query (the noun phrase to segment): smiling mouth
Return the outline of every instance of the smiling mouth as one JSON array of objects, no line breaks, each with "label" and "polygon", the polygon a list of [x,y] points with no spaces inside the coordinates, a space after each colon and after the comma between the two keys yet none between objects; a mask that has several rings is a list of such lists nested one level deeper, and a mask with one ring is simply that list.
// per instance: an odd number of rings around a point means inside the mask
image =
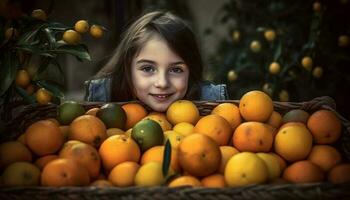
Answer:
[{"label": "smiling mouth", "polygon": [[165,99],[171,96],[173,94],[149,94],[152,96],[157,98],[158,99]]}]

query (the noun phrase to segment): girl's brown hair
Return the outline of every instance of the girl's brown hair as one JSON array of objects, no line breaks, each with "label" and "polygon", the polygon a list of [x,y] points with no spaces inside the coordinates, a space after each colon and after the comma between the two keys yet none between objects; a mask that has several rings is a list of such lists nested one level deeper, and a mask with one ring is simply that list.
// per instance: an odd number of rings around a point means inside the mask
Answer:
[{"label": "girl's brown hair", "polygon": [[107,64],[100,70],[94,78],[108,77],[112,78],[111,91],[111,101],[129,101],[135,98],[133,86],[131,78],[131,66],[133,58],[135,57],[150,38],[157,35],[163,38],[168,44],[170,48],[182,58],[189,68],[189,79],[187,92],[185,98],[188,99],[198,99],[200,95],[199,84],[202,78],[203,64],[193,31],[191,29],[182,19],[168,12],[155,11],[144,15],[134,22],[123,34],[120,43],[116,49],[114,54]]}]

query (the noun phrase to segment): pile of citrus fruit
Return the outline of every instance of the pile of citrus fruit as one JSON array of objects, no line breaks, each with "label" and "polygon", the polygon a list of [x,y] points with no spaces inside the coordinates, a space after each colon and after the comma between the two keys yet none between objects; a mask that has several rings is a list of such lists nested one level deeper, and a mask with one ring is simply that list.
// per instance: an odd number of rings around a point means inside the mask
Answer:
[{"label": "pile of citrus fruit", "polygon": [[[250,91],[241,97],[239,105],[227,102],[218,104],[208,115],[202,116],[194,103],[186,100],[180,100],[173,102],[165,113],[149,112],[140,104],[130,102],[123,105],[108,103],[86,111],[79,103],[67,101],[59,106],[57,119],[40,120],[30,125],[18,139],[0,144],[1,185],[10,186],[84,186],[89,185],[102,187],[107,186],[125,187],[132,186],[151,186],[164,185],[174,187],[186,185],[208,187],[232,187],[268,183],[274,184],[293,183],[305,183],[329,181],[333,183],[341,183],[350,181],[350,164],[345,162],[335,145],[341,135],[342,123],[332,111],[321,110],[311,113],[298,109],[294,109],[282,114],[275,111],[273,103],[269,96],[260,91]],[[164,175],[163,159],[169,159],[169,171]],[[163,157],[164,152],[171,152],[169,157]]]}]

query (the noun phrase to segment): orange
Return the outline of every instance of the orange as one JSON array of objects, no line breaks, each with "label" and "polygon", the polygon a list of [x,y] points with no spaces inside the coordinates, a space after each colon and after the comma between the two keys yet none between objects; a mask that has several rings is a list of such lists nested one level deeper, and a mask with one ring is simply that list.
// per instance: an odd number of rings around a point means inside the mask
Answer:
[{"label": "orange", "polygon": [[305,127],[306,125],[304,123],[300,122],[288,122],[284,124],[279,128],[280,131],[283,127],[284,128],[288,126],[298,126]]},{"label": "orange", "polygon": [[40,182],[40,170],[34,164],[27,162],[15,162],[11,164],[3,171],[2,178],[3,184],[6,186],[38,186]]},{"label": "orange", "polygon": [[181,122],[186,122],[190,123],[194,125],[198,121],[199,117],[199,111],[195,104],[193,102],[186,100],[178,100],[174,102],[168,107],[166,114],[167,118],[172,125],[175,125]]},{"label": "orange", "polygon": [[320,12],[322,8],[322,7],[321,3],[316,1],[316,2],[313,3],[313,10],[316,12]]},{"label": "orange", "polygon": [[96,25],[92,25],[90,28],[90,35],[97,39],[102,37],[104,33],[102,28],[101,27],[101,26]]},{"label": "orange", "polygon": [[63,35],[63,41],[67,43],[68,44],[72,45],[76,45],[80,43],[81,41],[81,36],[77,31],[73,30],[66,30]]},{"label": "orange", "polygon": [[[341,47],[345,47],[349,46],[350,42],[350,39],[348,35],[340,35],[338,38],[338,46]],[[346,0],[342,0],[344,1]]]},{"label": "orange", "polygon": [[170,123],[167,119],[165,114],[163,113],[151,112],[153,113],[151,113],[144,118],[142,119],[150,119],[156,121],[161,127],[163,131],[164,132],[172,129],[172,125]]},{"label": "orange", "polygon": [[288,181],[295,183],[303,183],[320,182],[324,180],[324,173],[321,168],[311,162],[311,161],[304,160],[302,161],[298,161],[290,165],[284,170],[283,177],[285,179]]},{"label": "orange", "polygon": [[59,127],[64,139],[64,143],[65,142],[68,140],[69,132],[69,126],[65,125],[61,126],[59,126]]},{"label": "orange", "polygon": [[313,61],[311,57],[307,56],[306,56],[302,58],[301,63],[302,67],[304,67],[307,71],[311,71],[311,70],[313,66]]},{"label": "orange", "polygon": [[46,165],[47,164],[51,161],[56,159],[59,158],[57,155],[51,154],[53,155],[49,155],[43,156],[37,159],[34,163],[40,170],[44,170],[43,169]]},{"label": "orange", "polygon": [[74,160],[83,166],[86,167],[89,173],[91,179],[93,179],[97,178],[100,172],[101,161],[98,153],[96,149],[92,146],[88,144],[81,142],[72,140],[65,143],[59,153],[59,157],[64,158],[70,159]]},{"label": "orange", "polygon": [[162,164],[158,162],[148,162],[140,167],[135,176],[135,180],[134,178],[135,184],[137,186],[159,186],[165,182],[165,178],[167,178],[163,176],[162,169]]},{"label": "orange", "polygon": [[275,138],[274,145],[275,152],[281,156],[286,160],[290,162],[306,159],[310,152],[312,147],[312,136],[308,129],[301,123],[297,123],[297,125],[284,126],[284,128],[280,128]]},{"label": "orange", "polygon": [[268,170],[266,165],[262,159],[258,157],[255,153],[247,152],[240,152],[231,157],[227,163],[224,174],[226,182],[230,187],[243,186],[253,184],[258,184],[266,182],[268,179]]},{"label": "orange", "polygon": [[278,161],[281,171],[282,173],[284,170],[287,166],[287,162],[279,155],[273,152],[268,153],[276,157]]},{"label": "orange", "polygon": [[217,188],[223,188],[227,186],[224,176],[221,174],[213,174],[208,176],[207,176],[201,179],[201,182],[202,186],[206,187]]},{"label": "orange", "polygon": [[45,12],[46,11],[44,11],[41,9],[36,9],[32,11],[31,16],[31,17],[35,18],[39,20],[45,21],[47,20],[47,16]]},{"label": "orange", "polygon": [[184,175],[186,176],[181,176],[177,178],[176,178],[170,182],[168,186],[171,187],[176,187],[187,186],[198,187],[202,186],[202,184],[196,177],[192,176],[188,176]]},{"label": "orange", "polygon": [[191,123],[185,122],[181,122],[177,124],[173,127],[173,131],[174,131],[181,134],[181,135],[186,136],[193,133],[194,124],[193,126]]},{"label": "orange", "polygon": [[134,125],[145,117],[146,117],[148,113],[147,112],[145,108],[141,105],[137,103],[127,103],[122,106],[126,114],[126,121],[125,130],[126,130],[133,127]]},{"label": "orange", "polygon": [[239,151],[262,152],[268,152],[271,150],[273,143],[273,129],[269,128],[269,126],[263,123],[259,122],[244,122],[236,128],[232,138],[233,146],[237,148]]},{"label": "orange", "polygon": [[109,137],[113,135],[121,135],[126,133],[121,129],[117,128],[110,128],[106,130],[106,132],[108,136]]},{"label": "orange", "polygon": [[220,149],[222,157],[220,166],[218,172],[222,174],[224,174],[225,168],[228,161],[232,156],[240,152],[235,148],[231,146],[220,146]]},{"label": "orange", "polygon": [[341,183],[350,182],[350,164],[348,163],[343,163],[338,165],[337,165],[331,169],[329,173],[328,174],[328,180],[333,183]]},{"label": "orange", "polygon": [[307,126],[311,132],[314,138],[315,143],[320,144],[330,144],[336,142],[339,138],[341,134],[341,122],[339,118],[331,111],[327,110],[319,110],[312,114],[309,118],[307,124]]},{"label": "orange", "polygon": [[205,116],[198,121],[193,130],[194,133],[200,133],[206,135],[210,137],[219,145],[227,145],[233,133],[231,126],[226,119],[218,115],[214,114],[210,114],[210,115]]},{"label": "orange", "polygon": [[243,118],[247,121],[253,121],[264,122],[268,120],[272,113],[274,109],[272,100],[268,95],[261,91],[256,90],[245,93],[240,100],[239,107],[240,113]]},{"label": "orange", "polygon": [[276,32],[272,29],[267,29],[266,31],[265,29],[264,35],[265,39],[270,42],[274,41],[276,37]]},{"label": "orange", "polygon": [[58,158],[48,163],[44,168],[41,175],[41,186],[51,186],[55,187],[66,186],[81,186],[88,185],[90,181],[89,173],[86,168],[74,160],[70,159],[62,158]]},{"label": "orange", "polygon": [[60,126],[60,124],[58,120],[54,118],[47,118],[49,119],[45,119],[53,122],[58,126]]},{"label": "orange", "polygon": [[340,163],[341,161],[341,156],[337,149],[331,146],[327,145],[314,145],[308,157],[308,161],[309,160],[312,162],[317,165],[326,172],[327,172],[336,165]]},{"label": "orange", "polygon": [[281,114],[276,111],[273,111],[271,115],[267,121],[266,123],[276,128],[279,128],[281,126],[282,122],[282,118]]},{"label": "orange", "polygon": [[98,118],[94,116],[90,115],[83,115],[79,117],[73,120],[74,121],[70,124],[69,131],[69,140],[78,140],[89,144],[95,147],[99,147],[102,142],[107,138],[106,127],[102,121]]},{"label": "orange", "polygon": [[51,92],[50,92],[44,88],[41,88],[36,91],[36,100],[39,104],[44,105],[48,104],[52,99],[52,95]]},{"label": "orange", "polygon": [[182,140],[185,136],[184,136],[181,134],[177,132],[173,131],[168,131],[164,132],[164,145],[165,143],[168,139],[170,143],[172,148],[175,149],[179,148],[178,147],[178,146]]},{"label": "orange", "polygon": [[125,135],[131,137],[132,129],[131,127],[130,129],[128,129],[125,133]]},{"label": "orange", "polygon": [[279,73],[281,69],[281,67],[279,63],[277,62],[272,62],[269,66],[269,71],[270,73],[275,75]]},{"label": "orange", "polygon": [[262,47],[261,46],[261,42],[257,40],[253,40],[250,44],[250,48],[252,52],[256,53],[260,52]]},{"label": "orange", "polygon": [[123,135],[115,135],[106,139],[102,144],[99,149],[99,152],[104,168],[108,171],[112,170],[115,166],[123,162],[128,161],[138,162],[140,158],[141,154],[140,149],[136,142],[130,137]]},{"label": "orange", "polygon": [[181,142],[178,147],[178,160],[182,169],[195,176],[206,176],[211,174],[218,170],[220,166],[221,162],[221,152],[218,144],[212,139],[208,136],[203,134],[195,133],[184,138]]},{"label": "orange", "polygon": [[280,164],[277,157],[271,154],[267,153],[256,153],[257,156],[263,160],[267,168],[268,172],[268,180],[271,181],[272,181],[280,177],[282,170],[281,172]]},{"label": "orange", "polygon": [[25,89],[27,91],[28,95],[30,95],[34,94],[35,90],[35,86],[33,84],[29,84]]},{"label": "orange", "polygon": [[91,115],[96,116],[97,112],[101,109],[97,107],[96,108],[92,108],[85,112],[87,113],[84,114],[88,115]]},{"label": "orange", "polygon": [[228,121],[231,126],[232,130],[234,130],[241,122],[242,121],[239,109],[235,104],[231,103],[222,103],[218,105],[212,110],[211,114],[215,114],[219,115]]},{"label": "orange", "polygon": [[238,76],[236,71],[234,70],[229,70],[227,74],[227,79],[231,82],[233,82],[237,80]]},{"label": "orange", "polygon": [[314,68],[312,72],[312,75],[316,78],[321,78],[323,74],[323,68],[319,66],[318,66]]},{"label": "orange", "polygon": [[[144,152],[141,158],[140,164],[143,165],[149,162],[158,162],[163,163],[164,147],[165,146],[155,146],[151,148]],[[170,166],[173,170],[178,171],[180,171],[180,167],[178,161],[178,154],[177,150],[172,148],[171,155],[171,159]]]},{"label": "orange", "polygon": [[39,156],[43,156],[45,155],[52,154],[59,150],[63,144],[64,138],[59,128],[54,122],[47,120],[41,120],[36,122],[29,126],[26,130],[26,143],[30,150]]},{"label": "orange", "polygon": [[27,71],[25,70],[19,70],[17,73],[15,80],[15,84],[20,87],[25,88],[29,85],[30,81],[30,77]]},{"label": "orange", "polygon": [[278,95],[280,101],[285,102],[289,101],[290,96],[288,91],[284,89],[280,90],[280,91]]},{"label": "orange", "polygon": [[119,164],[114,167],[109,174],[108,179],[114,186],[120,187],[124,187],[133,186],[134,184],[134,180],[137,172],[140,166],[138,163],[130,161],[126,161]]},{"label": "orange", "polygon": [[76,22],[74,26],[75,31],[77,31],[77,32],[82,34],[86,33],[89,29],[89,25],[87,21],[85,20],[80,20]]},{"label": "orange", "polygon": [[25,140],[26,140],[25,137],[25,133],[22,133],[17,139],[17,141],[23,144],[24,145],[26,145]]},{"label": "orange", "polygon": [[16,29],[12,27],[8,28],[7,28],[5,32],[5,39],[6,39],[8,40],[17,38],[19,34],[17,29]]},{"label": "orange", "polygon": [[110,181],[101,179],[100,180],[96,180],[89,184],[90,186],[99,187],[112,187],[113,185]]},{"label": "orange", "polygon": [[26,161],[31,162],[32,160],[32,155],[28,148],[25,145],[18,141],[9,141],[0,144],[0,169],[4,169],[7,166],[15,162],[22,161]]}]

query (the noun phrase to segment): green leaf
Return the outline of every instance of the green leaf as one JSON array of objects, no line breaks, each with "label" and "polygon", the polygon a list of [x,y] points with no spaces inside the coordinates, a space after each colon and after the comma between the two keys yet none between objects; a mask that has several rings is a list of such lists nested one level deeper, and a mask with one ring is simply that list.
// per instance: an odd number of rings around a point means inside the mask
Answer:
[{"label": "green leaf", "polygon": [[38,80],[34,82],[37,84],[35,85],[39,85],[37,86],[42,87],[46,89],[51,92],[54,96],[61,98],[65,97],[64,96],[64,95],[61,89],[60,88],[59,84],[56,83],[52,81],[44,80]]},{"label": "green leaf", "polygon": [[49,29],[50,28],[47,28],[43,29],[43,31],[47,37],[47,38],[49,42],[50,49],[51,49],[55,46],[56,42],[56,40],[54,32]]},{"label": "green leaf", "polygon": [[67,53],[76,56],[78,59],[91,61],[91,58],[89,53],[87,49],[84,45],[80,44],[81,45],[65,45],[61,46],[56,49],[52,50],[47,51],[49,52],[54,53]]},{"label": "green leaf", "polygon": [[17,44],[22,45],[28,44],[29,42],[33,40],[38,33],[41,28],[47,25],[48,24],[42,24],[33,30],[26,33],[22,36],[19,39],[17,43]]},{"label": "green leaf", "polygon": [[64,31],[70,28],[72,28],[61,23],[55,22],[51,22],[49,23],[48,24],[48,28],[52,30],[59,31]]},{"label": "green leaf", "polygon": [[39,67],[37,71],[37,73],[38,75],[45,71],[49,65],[50,63],[51,58],[44,58]]},{"label": "green leaf", "polygon": [[25,90],[20,87],[16,86],[15,88],[17,92],[26,102],[31,104],[35,103],[36,100],[35,100],[34,96],[29,95],[26,90]]},{"label": "green leaf", "polygon": [[5,52],[1,55],[0,59],[1,63],[0,61],[0,96],[2,96],[9,88],[13,82],[17,73],[18,67],[18,60],[15,55],[15,52]]},{"label": "green leaf", "polygon": [[168,174],[169,169],[170,165],[171,157],[171,145],[169,140],[167,138],[167,142],[166,140],[163,156],[163,162],[162,169],[163,177],[166,177]]},{"label": "green leaf", "polygon": [[20,46],[16,46],[15,49],[20,50],[27,52],[31,52],[30,53],[42,56],[54,58],[55,56],[54,54],[50,53],[49,53],[46,51],[41,50],[38,46],[32,45],[18,45]]},{"label": "green leaf", "polygon": [[[51,59],[51,63],[58,68],[58,69],[60,73],[60,76],[61,74],[64,79],[64,73],[62,67],[56,59]],[[64,80],[63,81],[64,83]]]},{"label": "green leaf", "polygon": [[281,55],[282,49],[282,45],[283,44],[279,43],[276,50],[274,54],[274,62],[275,60],[276,62]]}]

